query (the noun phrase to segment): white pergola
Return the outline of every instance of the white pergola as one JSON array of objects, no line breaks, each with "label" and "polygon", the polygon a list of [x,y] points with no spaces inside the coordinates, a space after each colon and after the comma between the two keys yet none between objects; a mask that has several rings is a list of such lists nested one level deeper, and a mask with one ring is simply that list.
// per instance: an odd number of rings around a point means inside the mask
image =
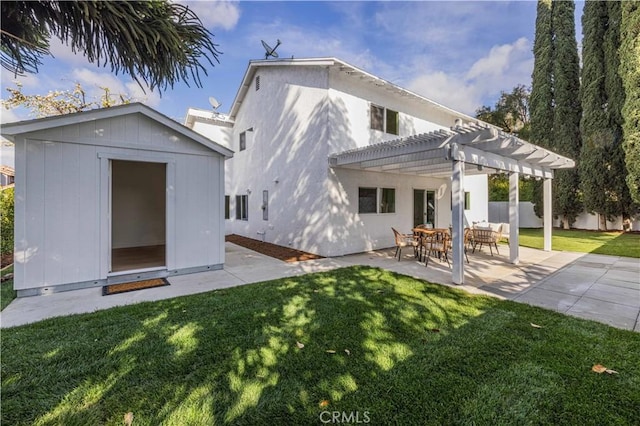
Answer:
[{"label": "white pergola", "polygon": [[552,219],[552,189],[553,170],[576,167],[574,161],[490,126],[476,123],[454,126],[449,130],[441,130],[402,138],[330,155],[329,162],[330,167],[422,176],[452,178],[452,230],[453,260],[452,281],[456,284],[464,284],[464,243],[463,239],[464,225],[464,176],[474,174],[508,173],[509,179],[510,263],[519,264],[519,241],[518,180],[521,175],[544,180],[544,212],[543,216],[544,230],[544,251],[551,251]]}]

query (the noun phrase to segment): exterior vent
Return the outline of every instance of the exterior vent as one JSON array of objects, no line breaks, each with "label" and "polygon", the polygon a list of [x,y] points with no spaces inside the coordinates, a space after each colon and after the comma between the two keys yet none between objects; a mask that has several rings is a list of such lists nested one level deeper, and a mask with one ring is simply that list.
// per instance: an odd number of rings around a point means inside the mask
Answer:
[{"label": "exterior vent", "polygon": [[258,76],[260,75],[256,76],[255,81],[255,89],[257,92],[260,88],[260,76]]}]

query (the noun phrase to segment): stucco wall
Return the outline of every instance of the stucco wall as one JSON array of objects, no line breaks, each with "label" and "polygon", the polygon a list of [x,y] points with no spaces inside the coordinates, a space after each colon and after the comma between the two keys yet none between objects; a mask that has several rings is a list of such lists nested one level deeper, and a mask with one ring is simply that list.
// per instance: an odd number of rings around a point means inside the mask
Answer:
[{"label": "stucco wall", "polygon": [[[456,117],[447,115],[391,92],[325,67],[286,67],[270,66],[257,69],[256,76],[260,76],[260,89],[256,90],[254,77],[239,109],[231,136],[231,147],[235,152],[234,157],[226,162],[226,193],[230,198],[230,219],[226,221],[226,234],[234,233],[328,256],[335,256],[394,245],[391,226],[407,231],[412,228],[413,202],[413,188],[439,191],[437,226],[447,227],[451,222],[451,180],[334,169],[328,167],[329,154],[386,140],[439,129],[453,125]],[[396,189],[396,214],[358,215],[358,186],[374,186]],[[369,109],[372,103],[399,111],[400,135],[391,135],[370,129]],[[465,212],[465,217],[486,219],[486,176],[466,179],[464,184],[476,194],[472,196],[474,210]],[[248,195],[248,221],[235,219],[237,195]],[[263,193],[266,189],[269,195],[269,220],[262,220]],[[239,134],[246,131],[247,150],[239,151]],[[195,130],[207,134],[199,125]]]}]

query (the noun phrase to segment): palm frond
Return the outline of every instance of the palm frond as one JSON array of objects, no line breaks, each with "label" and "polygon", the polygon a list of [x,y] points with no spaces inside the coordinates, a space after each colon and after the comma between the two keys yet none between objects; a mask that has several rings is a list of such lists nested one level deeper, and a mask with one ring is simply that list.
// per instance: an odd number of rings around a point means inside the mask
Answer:
[{"label": "palm frond", "polygon": [[213,36],[203,25],[195,13],[186,6],[162,0],[151,1],[72,1],[2,2],[2,66],[16,73],[37,72],[43,56],[49,53],[49,40],[53,35],[66,43],[74,53],[78,52],[84,54],[88,61],[103,66],[109,66],[113,73],[127,73],[141,85],[162,91],[180,81],[188,83],[191,79],[201,88],[200,72],[207,76],[207,66],[219,62],[217,46],[212,40]]}]

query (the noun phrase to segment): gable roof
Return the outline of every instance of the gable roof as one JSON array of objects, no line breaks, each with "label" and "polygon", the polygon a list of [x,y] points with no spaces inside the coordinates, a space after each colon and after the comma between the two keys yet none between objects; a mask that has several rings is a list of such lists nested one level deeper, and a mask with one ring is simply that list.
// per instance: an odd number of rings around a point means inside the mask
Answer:
[{"label": "gable roof", "polygon": [[141,114],[158,123],[222,155],[227,158],[233,157],[233,151],[217,143],[194,131],[171,119],[165,115],[141,103],[132,103],[106,108],[96,109],[75,113],[16,122],[2,124],[0,128],[2,135],[12,140],[14,136],[27,133],[59,127],[127,115],[134,114]]},{"label": "gable roof", "polygon": [[436,109],[466,121],[478,122],[478,119],[445,106],[418,94],[374,75],[337,58],[330,57],[328,58],[315,58],[254,60],[250,61],[230,110],[229,117],[231,120],[235,120],[236,116],[250,86],[256,71],[260,68],[278,66],[285,66],[294,67],[305,66],[309,67],[314,66],[332,67],[347,75],[391,92],[399,94],[426,104]]}]

